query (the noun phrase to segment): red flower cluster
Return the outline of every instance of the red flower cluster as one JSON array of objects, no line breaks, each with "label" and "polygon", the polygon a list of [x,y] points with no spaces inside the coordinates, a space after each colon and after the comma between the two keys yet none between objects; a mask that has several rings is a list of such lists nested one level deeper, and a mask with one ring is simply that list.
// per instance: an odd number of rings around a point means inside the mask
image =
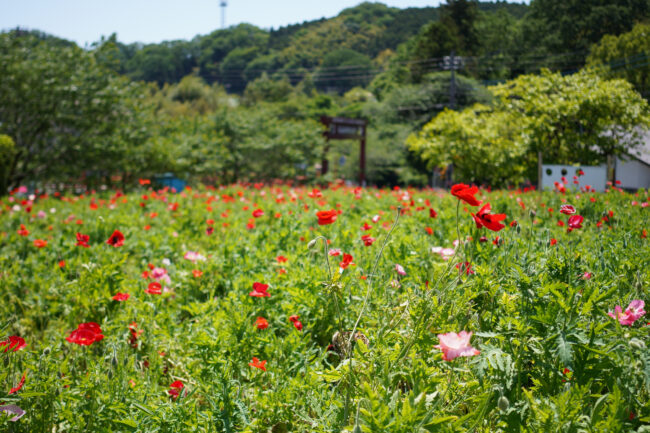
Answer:
[{"label": "red flower cluster", "polygon": [[326,225],[331,224],[336,221],[338,214],[339,213],[335,210],[330,210],[326,211],[320,211],[316,212],[316,215],[318,219],[318,225]]},{"label": "red flower cluster", "polygon": [[371,246],[376,239],[374,238],[369,235],[363,235],[361,238],[365,246]]},{"label": "red flower cluster", "polygon": [[257,317],[255,324],[258,330],[263,330],[267,328],[268,328],[269,324],[267,320],[263,317]]},{"label": "red flower cluster", "polygon": [[353,256],[349,254],[345,253],[343,255],[343,259],[339,264],[340,268],[345,269],[349,266],[351,265],[355,265],[355,263],[353,263]]},{"label": "red flower cluster", "polygon": [[4,341],[0,342],[0,348],[6,346],[7,346],[4,351],[5,353],[9,350],[13,349],[13,352],[16,352],[26,346],[26,342],[22,337],[16,336],[10,336]]},{"label": "red flower cluster", "polygon": [[106,244],[110,245],[114,247],[119,247],[123,246],[125,237],[124,236],[119,230],[115,230],[111,236],[110,236],[106,242]]},{"label": "red flower cluster", "polygon": [[482,203],[473,196],[478,192],[478,188],[475,186],[470,187],[470,186],[461,183],[452,186],[451,190],[451,194],[463,201],[472,206],[478,206]]},{"label": "red flower cluster", "polygon": [[180,394],[180,393],[184,387],[184,385],[179,379],[171,384],[170,383],[170,388],[168,391],[169,395],[174,399],[176,399]]},{"label": "red flower cluster", "polygon": [[162,286],[160,283],[156,282],[151,282],[145,290],[146,293],[151,294],[158,295],[162,294]]},{"label": "red flower cluster", "polygon": [[76,239],[77,241],[76,246],[80,246],[86,248],[90,247],[89,246],[88,241],[89,243],[89,235],[85,235],[80,233],[76,233]]},{"label": "red flower cluster", "polygon": [[257,282],[253,282],[253,291],[249,293],[249,296],[256,297],[270,297],[271,295],[267,291],[269,285]]},{"label": "red flower cluster", "polygon": [[116,301],[125,301],[129,299],[130,298],[130,294],[126,293],[121,293],[119,292],[111,298]]},{"label": "red flower cluster", "polygon": [[303,324],[300,322],[299,317],[298,315],[293,315],[289,317],[289,321],[293,323],[294,327],[299,331],[302,331],[303,327]]},{"label": "red flower cluster", "polygon": [[266,360],[262,361],[255,357],[253,357],[251,363],[250,361],[249,366],[256,368],[258,368],[264,371],[266,371],[266,369],[265,365],[267,361]]},{"label": "red flower cluster", "polygon": [[77,329],[71,332],[71,333],[66,339],[66,341],[80,345],[88,346],[94,343],[103,339],[102,331],[100,327],[97,323],[93,322],[79,324]]},{"label": "red flower cluster", "polygon": [[506,216],[505,214],[490,214],[491,209],[491,205],[487,203],[478,211],[476,215],[472,213],[471,214],[476,224],[477,228],[485,227],[490,230],[497,232],[506,227],[499,222],[505,220]]}]

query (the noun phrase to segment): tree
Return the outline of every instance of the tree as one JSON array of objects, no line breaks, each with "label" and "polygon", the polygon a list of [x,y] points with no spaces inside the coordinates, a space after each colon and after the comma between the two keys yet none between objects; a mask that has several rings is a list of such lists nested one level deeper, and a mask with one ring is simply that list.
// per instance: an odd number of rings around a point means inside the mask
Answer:
[{"label": "tree", "polygon": [[45,180],[88,175],[97,177],[124,170],[125,157],[129,148],[143,142],[144,131],[138,126],[138,120],[145,111],[142,106],[143,90],[139,84],[130,82],[99,66],[93,54],[74,46],[52,46],[29,35],[0,34],[0,132],[10,136],[15,142],[14,156],[9,165],[8,183],[11,187],[25,180]]},{"label": "tree", "polygon": [[544,71],[541,75],[524,75],[500,85],[489,88],[495,97],[491,106],[477,105],[457,113],[444,111],[407,140],[410,148],[421,154],[431,168],[452,163],[458,180],[490,183],[496,186],[519,182],[525,178],[536,180],[536,167],[538,151],[542,153],[545,162],[567,164],[600,164],[609,156],[633,151],[640,143],[640,135],[650,122],[648,103],[625,80],[603,80],[589,69],[569,76]]},{"label": "tree", "polygon": [[340,92],[344,92],[356,86],[363,86],[367,85],[372,77],[373,68],[372,63],[369,57],[354,50],[345,48],[333,51],[326,55],[318,72],[314,80],[319,88],[324,90],[335,89]]},{"label": "tree", "polygon": [[635,89],[645,97],[650,96],[650,24],[637,23],[631,31],[618,36],[610,35],[604,36],[599,43],[592,46],[590,55],[587,60],[587,65],[602,67],[604,75],[611,78],[623,78],[634,85]]},{"label": "tree", "polygon": [[650,17],[650,5],[647,0],[533,0],[530,5],[530,10],[522,23],[523,37],[521,51],[527,61],[533,60],[535,56],[548,56],[554,54],[563,54],[562,56],[549,59],[544,66],[559,70],[567,69],[574,70],[583,66],[590,46],[599,41],[605,35],[616,35],[629,31],[634,23]]}]

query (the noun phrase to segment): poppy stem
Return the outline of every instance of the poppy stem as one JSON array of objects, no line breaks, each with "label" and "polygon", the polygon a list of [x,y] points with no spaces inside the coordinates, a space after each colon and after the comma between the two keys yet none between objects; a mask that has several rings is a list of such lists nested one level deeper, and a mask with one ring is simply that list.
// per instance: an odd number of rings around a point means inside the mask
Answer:
[{"label": "poppy stem", "polygon": [[369,298],[372,279],[375,274],[378,264],[379,260],[383,253],[385,247],[389,239],[399,220],[401,213],[402,208],[398,206],[397,210],[397,214],[393,224],[391,228],[383,242],[381,248],[376,257],[374,265],[371,273],[368,277],[367,282],[367,287],[362,308],[358,316],[349,338],[348,347],[352,348],[351,344],[354,339],[355,333],[358,325],[363,315],[367,305]]}]

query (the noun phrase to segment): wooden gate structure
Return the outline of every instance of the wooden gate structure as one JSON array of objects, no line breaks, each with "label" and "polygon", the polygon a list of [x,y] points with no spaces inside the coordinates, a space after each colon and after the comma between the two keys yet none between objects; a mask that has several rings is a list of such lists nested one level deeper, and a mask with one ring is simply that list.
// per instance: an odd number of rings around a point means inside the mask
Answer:
[{"label": "wooden gate structure", "polygon": [[367,119],[321,116],[320,121],[328,128],[323,133],[327,140],[323,156],[321,174],[324,175],[328,172],[329,164],[327,157],[329,149],[329,140],[340,140],[351,139],[360,141],[360,161],[359,184],[365,186],[366,143]]}]

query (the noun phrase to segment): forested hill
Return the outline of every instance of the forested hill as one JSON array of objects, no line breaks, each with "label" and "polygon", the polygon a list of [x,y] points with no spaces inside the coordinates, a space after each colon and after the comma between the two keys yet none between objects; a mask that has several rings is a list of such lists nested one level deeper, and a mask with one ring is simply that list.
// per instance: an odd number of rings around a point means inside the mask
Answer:
[{"label": "forested hill", "polygon": [[[496,83],[527,73],[536,73],[545,68],[564,73],[575,72],[586,64],[591,48],[606,35],[616,36],[630,31],[635,23],[650,19],[650,0],[531,0],[529,5],[502,1],[448,0],[439,7],[398,9],[378,3],[365,2],[342,11],[335,17],[304,22],[274,29],[262,29],[250,24],[239,24],[188,40],[166,41],[154,44],[122,44],[114,33],[94,46],[98,59],[111,69],[136,81],[154,82],[161,86],[178,83],[188,75],[199,76],[205,83],[221,85],[229,93],[243,93],[249,84],[258,80],[283,82],[306,89],[343,93],[355,87],[365,87],[379,98],[395,86],[421,82],[428,74],[448,70],[451,52],[457,56],[456,69],[462,74],[487,83]],[[69,42],[38,32],[30,32],[59,46]],[[622,59],[615,58],[609,62],[617,68]]]},{"label": "forested hill", "polygon": [[[266,72],[272,76],[287,76],[294,83],[303,79],[307,72],[315,72],[318,67],[328,63],[335,66],[360,65],[366,71],[355,75],[366,75],[367,71],[378,67],[400,46],[416,36],[424,26],[439,19],[439,7],[398,9],[377,3],[366,2],[344,10],[336,17],[305,22],[269,30],[259,28],[249,24],[241,24],[196,37],[190,41],[183,40],[167,41],[156,44],[124,44],[112,37],[118,49],[115,54],[116,66],[119,72],[137,80],[151,81],[160,84],[178,82],[183,77],[195,71],[209,83],[219,82],[232,92],[241,92],[247,83]],[[529,8],[524,4],[517,4],[498,1],[477,3],[479,14],[498,15],[509,22],[514,22],[523,16]],[[320,82],[327,82],[327,71],[320,71]]]}]

